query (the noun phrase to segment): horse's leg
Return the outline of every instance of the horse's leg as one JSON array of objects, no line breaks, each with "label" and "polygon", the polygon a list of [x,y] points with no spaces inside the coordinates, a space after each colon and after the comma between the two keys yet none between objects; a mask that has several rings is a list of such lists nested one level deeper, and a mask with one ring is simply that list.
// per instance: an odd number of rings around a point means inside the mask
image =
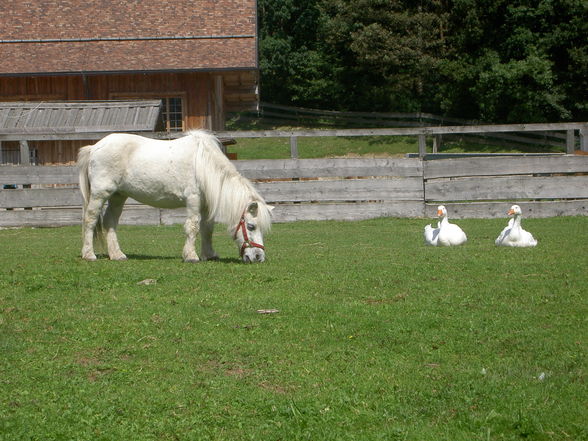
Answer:
[{"label": "horse's leg", "polygon": [[123,208],[125,202],[127,197],[115,193],[110,199],[103,218],[103,223],[106,234],[107,247],[110,260],[126,260],[127,258],[120,248],[117,237],[116,230]]},{"label": "horse's leg", "polygon": [[93,242],[95,230],[98,222],[105,199],[92,195],[91,195],[87,206],[84,213],[83,224],[83,245],[81,254],[83,259],[90,261],[96,260],[96,256],[94,250]]},{"label": "horse's leg", "polygon": [[201,217],[200,212],[200,199],[195,197],[188,200],[186,208],[187,214],[187,218],[184,224],[184,229],[186,236],[186,240],[183,249],[183,258],[184,262],[195,263],[200,261],[195,249],[195,241],[199,231],[199,226]]},{"label": "horse's leg", "polygon": [[209,221],[206,216],[202,216],[200,223],[201,245],[201,256],[202,260],[218,260],[218,256],[214,250],[212,246],[212,236],[214,228],[214,221]]}]

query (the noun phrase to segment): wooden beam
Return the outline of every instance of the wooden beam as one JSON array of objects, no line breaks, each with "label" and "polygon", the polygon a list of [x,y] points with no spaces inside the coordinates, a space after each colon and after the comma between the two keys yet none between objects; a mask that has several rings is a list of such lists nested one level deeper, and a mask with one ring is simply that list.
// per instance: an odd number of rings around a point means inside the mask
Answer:
[{"label": "wooden beam", "polygon": [[28,143],[26,140],[21,140],[20,143],[20,164],[25,165],[30,165],[30,151]]},{"label": "wooden beam", "polygon": [[340,136],[348,137],[357,136],[410,136],[444,134],[500,133],[515,132],[561,131],[574,130],[579,130],[587,126],[586,123],[538,123],[536,124],[515,124],[493,125],[457,126],[416,127],[400,128],[366,129],[302,130],[281,130],[237,131],[218,132],[216,136],[224,136],[238,138],[290,137],[293,136],[303,137]]},{"label": "wooden beam", "polygon": [[213,102],[213,113],[212,130],[225,130],[225,117],[224,94],[224,81],[222,75],[215,75],[213,78],[213,93],[214,97]]},{"label": "wooden beam", "polygon": [[580,150],[584,152],[588,152],[588,125],[584,125],[580,130]]},{"label": "wooden beam", "polygon": [[427,152],[426,151],[426,138],[424,134],[420,134],[419,136],[418,134],[418,143],[419,157],[421,157],[421,158],[425,156]]},{"label": "wooden beam", "polygon": [[290,136],[290,144],[291,158],[294,159],[298,159],[298,149],[297,138],[296,136],[292,136],[291,138]]},{"label": "wooden beam", "polygon": [[567,130],[566,133],[566,153],[569,154],[573,154],[575,150],[575,139],[574,130]]}]

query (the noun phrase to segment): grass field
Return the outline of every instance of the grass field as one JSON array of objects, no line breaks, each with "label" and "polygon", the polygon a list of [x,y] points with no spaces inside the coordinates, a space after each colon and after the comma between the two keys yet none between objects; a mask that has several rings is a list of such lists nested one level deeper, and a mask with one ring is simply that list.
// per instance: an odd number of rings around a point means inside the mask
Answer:
[{"label": "grass field", "polygon": [[[460,220],[470,242],[456,249],[424,247],[421,232],[428,219],[381,219],[357,222],[304,222],[276,225],[266,239],[268,262],[257,265],[240,264],[229,236],[219,227],[214,239],[222,260],[194,265],[181,263],[182,227],[121,227],[120,240],[129,261],[86,263],[79,258],[80,228],[0,230],[0,440],[450,440],[588,440],[588,393],[586,384],[588,217],[524,220],[524,224],[540,240],[537,249],[499,249],[492,244],[507,220]],[[259,314],[261,309],[278,309],[276,314]],[[157,283],[138,283],[151,278]]]},{"label": "grass field", "polygon": [[[384,157],[391,156],[404,156],[408,153],[418,153],[418,142],[417,137],[388,136],[367,136],[363,137],[302,137],[298,139],[299,158],[311,158],[362,156]],[[228,146],[228,151],[237,154],[238,159],[286,159],[291,157],[289,138],[240,138],[235,145]],[[549,148],[542,146],[522,146],[518,148],[453,141],[455,142],[446,142],[440,152],[447,153],[547,153],[559,152],[557,148]],[[427,151],[432,152],[432,139],[428,139]]]}]

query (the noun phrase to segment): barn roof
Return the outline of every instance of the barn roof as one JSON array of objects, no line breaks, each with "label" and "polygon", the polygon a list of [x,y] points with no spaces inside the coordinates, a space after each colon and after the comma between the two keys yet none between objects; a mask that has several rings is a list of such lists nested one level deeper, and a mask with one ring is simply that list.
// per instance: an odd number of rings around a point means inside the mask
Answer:
[{"label": "barn roof", "polygon": [[0,135],[24,134],[94,133],[101,132],[140,132],[157,130],[160,119],[161,100],[138,100],[134,101],[80,101],[58,102],[0,102]]},{"label": "barn roof", "polygon": [[0,63],[0,75],[89,73],[98,72],[159,71],[257,69],[257,29],[256,0],[198,0],[176,0],[169,2],[158,0],[127,1],[107,0],[96,2],[30,0],[25,2],[12,2],[0,16],[0,57],[10,62]]}]

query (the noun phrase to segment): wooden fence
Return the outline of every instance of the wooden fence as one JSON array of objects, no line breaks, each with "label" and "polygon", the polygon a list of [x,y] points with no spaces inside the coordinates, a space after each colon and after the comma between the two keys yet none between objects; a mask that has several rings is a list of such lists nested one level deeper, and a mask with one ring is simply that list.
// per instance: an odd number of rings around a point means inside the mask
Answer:
[{"label": "wooden fence", "polygon": [[[274,222],[286,222],[300,220],[353,220],[380,217],[433,217],[438,203],[446,204],[453,218],[471,217],[476,218],[503,217],[510,204],[518,202],[528,217],[543,217],[588,214],[588,155],[485,157],[427,160],[419,158],[337,159],[305,159],[234,161],[243,175],[252,180],[269,203],[275,204]],[[77,184],[77,169],[72,166],[1,166],[0,171],[0,227],[25,226],[54,226],[79,224],[81,217],[81,198]],[[129,201],[120,220],[122,224],[166,225],[184,222],[183,210],[160,210]]]},{"label": "wooden fence", "polygon": [[[567,154],[571,154],[578,150],[588,152],[588,122],[574,122],[572,123],[548,123],[514,124],[474,125],[450,126],[405,127],[363,129],[337,129],[295,130],[250,130],[216,132],[217,136],[234,139],[245,138],[290,138],[291,156],[294,159],[298,158],[297,139],[303,137],[352,137],[375,136],[414,136],[418,137],[419,157],[427,156],[426,143],[426,137],[433,137],[433,153],[437,153],[443,136],[458,135],[510,135],[514,134],[523,135],[543,134],[544,137],[548,132],[552,137],[558,134],[566,140],[562,146]],[[536,142],[536,146],[541,144]]]},{"label": "wooden fence", "polygon": [[[445,141],[464,140],[472,144],[497,145],[503,147],[516,148],[525,147],[534,149],[538,147],[547,147],[571,150],[569,133],[562,133],[560,128],[555,128],[558,124],[547,124],[544,129],[516,131],[511,130],[455,131],[461,127],[490,127],[478,121],[468,120],[420,112],[412,113],[350,112],[320,110],[271,104],[267,103],[260,103],[259,112],[241,112],[234,120],[234,126],[243,123],[250,126],[253,124],[258,127],[315,127],[323,130],[327,128],[332,129],[403,128],[435,128],[453,126],[452,130],[435,134],[433,141],[433,153],[441,149],[441,143]],[[583,130],[588,134],[588,125],[584,125]],[[412,130],[407,131],[411,134],[415,134]],[[583,146],[588,150],[588,143]]]}]

